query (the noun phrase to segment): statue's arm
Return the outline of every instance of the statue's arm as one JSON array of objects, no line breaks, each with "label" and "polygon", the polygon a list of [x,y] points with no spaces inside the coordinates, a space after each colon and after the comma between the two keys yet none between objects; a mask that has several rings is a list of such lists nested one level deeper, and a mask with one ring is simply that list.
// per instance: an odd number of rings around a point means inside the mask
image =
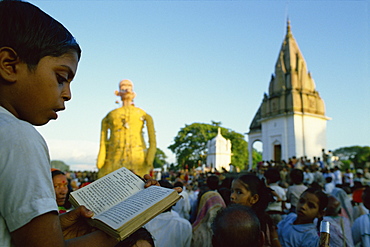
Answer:
[{"label": "statue's arm", "polygon": [[101,125],[100,144],[98,156],[97,161],[97,168],[100,169],[104,166],[106,155],[107,134],[108,129],[107,118],[106,116],[102,121]]},{"label": "statue's arm", "polygon": [[155,133],[154,122],[152,118],[149,114],[146,114],[146,123],[148,135],[148,138],[149,146],[146,158],[146,163],[149,165],[153,165],[153,162],[155,157],[156,149],[156,137]]}]

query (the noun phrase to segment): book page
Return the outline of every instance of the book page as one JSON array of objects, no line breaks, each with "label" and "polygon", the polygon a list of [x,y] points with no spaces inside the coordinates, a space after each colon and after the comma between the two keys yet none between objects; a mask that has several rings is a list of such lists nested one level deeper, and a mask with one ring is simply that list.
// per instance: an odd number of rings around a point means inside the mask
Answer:
[{"label": "book page", "polygon": [[105,176],[86,186],[71,193],[71,194],[78,203],[79,205],[83,205],[94,212],[95,216],[101,213],[115,205],[119,202],[143,189],[145,183],[136,175],[127,169],[123,167]]},{"label": "book page", "polygon": [[174,190],[158,186],[151,186],[134,195],[94,218],[101,220],[114,229],[117,229],[127,222],[135,216],[143,212],[172,193],[174,192]]}]

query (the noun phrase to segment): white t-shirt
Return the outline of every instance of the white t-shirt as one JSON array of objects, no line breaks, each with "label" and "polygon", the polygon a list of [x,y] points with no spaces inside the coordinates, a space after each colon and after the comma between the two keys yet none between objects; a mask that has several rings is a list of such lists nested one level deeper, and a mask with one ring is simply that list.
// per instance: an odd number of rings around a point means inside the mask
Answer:
[{"label": "white t-shirt", "polygon": [[0,246],[11,246],[10,232],[16,230],[30,222],[34,218],[48,212],[54,211],[58,211],[51,175],[50,166],[50,160],[47,145],[42,137],[30,123],[18,119],[2,107],[0,107]]},{"label": "white t-shirt", "polygon": [[177,212],[180,216],[181,217],[187,220],[189,220],[190,216],[191,205],[190,204],[189,196],[184,187],[183,190],[180,194],[182,197],[172,208],[172,210]]},{"label": "white t-shirt", "polygon": [[151,233],[153,237],[155,242],[155,246],[162,247],[190,247],[192,238],[192,227],[189,221],[184,219],[179,216],[177,212],[172,210],[160,214],[147,223],[144,227]]},{"label": "white t-shirt", "polygon": [[301,195],[308,187],[302,184],[297,185],[295,184],[294,184],[290,186],[289,185],[286,195],[287,200],[289,200],[292,206],[296,207],[298,202]]}]

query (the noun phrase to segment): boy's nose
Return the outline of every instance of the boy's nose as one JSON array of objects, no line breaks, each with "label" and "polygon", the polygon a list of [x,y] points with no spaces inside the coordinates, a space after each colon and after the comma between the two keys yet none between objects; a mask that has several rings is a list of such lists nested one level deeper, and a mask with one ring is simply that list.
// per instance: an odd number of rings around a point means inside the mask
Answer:
[{"label": "boy's nose", "polygon": [[70,100],[72,96],[71,94],[71,90],[69,84],[65,86],[62,93],[62,97],[65,101],[69,101]]}]

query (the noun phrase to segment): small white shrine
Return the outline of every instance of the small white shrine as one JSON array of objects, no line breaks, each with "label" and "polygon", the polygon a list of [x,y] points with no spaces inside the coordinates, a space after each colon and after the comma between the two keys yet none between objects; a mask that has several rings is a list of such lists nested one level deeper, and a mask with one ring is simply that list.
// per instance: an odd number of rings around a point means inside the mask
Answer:
[{"label": "small white shrine", "polygon": [[212,139],[207,142],[207,147],[208,151],[207,156],[207,167],[211,168],[211,170],[223,171],[222,170],[222,168],[225,168],[228,172],[230,168],[231,158],[232,153],[231,152],[231,141],[225,138],[221,135],[221,130],[222,129],[218,128],[218,134]]}]

